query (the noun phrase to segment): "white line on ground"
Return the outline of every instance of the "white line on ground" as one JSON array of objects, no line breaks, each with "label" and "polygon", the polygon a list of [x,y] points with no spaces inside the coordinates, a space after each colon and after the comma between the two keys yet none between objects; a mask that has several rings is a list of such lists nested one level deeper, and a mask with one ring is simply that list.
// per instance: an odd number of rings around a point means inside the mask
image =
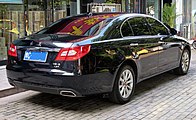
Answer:
[{"label": "white line on ground", "polygon": [[7,68],[6,67],[6,65],[2,66],[0,66],[0,70]]}]

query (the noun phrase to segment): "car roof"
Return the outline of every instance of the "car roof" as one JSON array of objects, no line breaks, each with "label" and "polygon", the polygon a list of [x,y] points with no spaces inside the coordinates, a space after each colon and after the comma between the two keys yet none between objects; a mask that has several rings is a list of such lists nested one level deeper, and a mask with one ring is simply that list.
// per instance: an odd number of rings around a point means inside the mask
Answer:
[{"label": "car roof", "polygon": [[72,16],[68,16],[64,18],[59,19],[60,22],[60,20],[73,19],[78,19],[82,17],[89,17],[89,18],[101,15],[106,15],[104,16],[113,14],[115,16],[110,17],[112,16],[108,17],[113,19],[117,18],[121,18],[134,17],[146,17],[155,18],[149,15],[138,13],[132,13],[118,12],[109,12],[95,13],[87,12],[89,13],[84,13]]},{"label": "car roof", "polygon": [[73,16],[73,17],[77,17],[90,16],[88,17],[92,16],[101,15],[116,14],[117,16],[117,13],[119,17],[122,16],[135,17],[139,17],[137,16],[142,17],[152,17],[152,16],[145,14],[137,13],[133,13],[119,12],[106,12],[98,13],[94,13],[88,12],[90,13],[85,13]]}]

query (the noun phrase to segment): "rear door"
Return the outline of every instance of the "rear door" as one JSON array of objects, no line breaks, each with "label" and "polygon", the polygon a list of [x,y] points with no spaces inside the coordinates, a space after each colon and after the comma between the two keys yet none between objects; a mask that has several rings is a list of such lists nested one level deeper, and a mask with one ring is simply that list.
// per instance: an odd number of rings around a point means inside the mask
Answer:
[{"label": "rear door", "polygon": [[[149,29],[146,19],[143,17],[135,17],[127,20],[128,23],[130,28],[133,33],[133,36],[127,35],[128,30],[125,29],[129,28],[124,26],[122,28],[122,34],[125,40],[126,39],[130,38],[130,42],[129,45],[131,46],[133,53],[135,57],[133,58],[137,61],[138,65],[138,68],[140,75],[139,74],[141,80],[142,79],[147,78],[157,73],[158,59],[158,50],[159,44],[156,36],[152,36]],[[123,23],[126,24],[126,23],[127,22]]]}]

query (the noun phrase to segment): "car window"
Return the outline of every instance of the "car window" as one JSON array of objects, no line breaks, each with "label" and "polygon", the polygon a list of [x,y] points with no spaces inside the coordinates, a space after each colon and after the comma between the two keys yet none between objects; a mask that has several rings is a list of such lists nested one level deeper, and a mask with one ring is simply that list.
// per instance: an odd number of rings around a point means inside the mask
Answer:
[{"label": "car window", "polygon": [[133,34],[134,36],[133,31],[128,21],[127,21],[123,23],[121,30],[123,37],[129,36],[133,36]]},{"label": "car window", "polygon": [[133,31],[135,36],[146,35],[151,35],[150,31],[148,27],[147,21],[142,17],[134,17],[136,18],[132,18],[128,20],[129,23],[132,28]]},{"label": "car window", "polygon": [[46,27],[43,29],[37,32],[36,34],[53,34],[58,32],[63,29],[66,25],[75,20],[77,19],[75,18],[64,18],[66,19],[62,19],[58,20],[55,22],[51,24],[47,27]]},{"label": "car window", "polygon": [[169,33],[166,27],[158,21],[155,19],[151,18],[147,18],[147,21],[151,29],[151,34],[154,35],[169,35]]},{"label": "car window", "polygon": [[89,36],[95,35],[100,33],[103,29],[104,28],[110,23],[112,19],[108,19],[110,18],[107,19],[102,21],[98,23],[92,27],[88,30],[86,32],[84,35]]},{"label": "car window", "polygon": [[85,32],[87,33],[83,34],[87,36],[95,34],[99,29],[101,25],[101,23],[103,23],[103,21],[99,23],[98,23],[92,27],[87,31]]},{"label": "car window", "polygon": [[98,15],[90,16],[84,16],[78,17],[66,18],[58,21],[42,30],[36,33],[39,34],[64,34],[79,35],[90,35],[88,36],[94,35],[102,29],[100,28],[103,28],[113,19],[117,16],[118,16],[118,14],[114,14],[113,13],[109,14]]}]

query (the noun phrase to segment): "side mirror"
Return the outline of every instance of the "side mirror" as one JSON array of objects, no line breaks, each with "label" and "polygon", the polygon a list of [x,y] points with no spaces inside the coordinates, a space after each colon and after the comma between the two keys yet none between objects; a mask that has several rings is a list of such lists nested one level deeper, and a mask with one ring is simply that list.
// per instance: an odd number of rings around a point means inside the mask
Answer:
[{"label": "side mirror", "polygon": [[169,29],[171,34],[174,35],[176,35],[177,34],[177,30],[173,28],[172,28],[166,23],[163,24]]},{"label": "side mirror", "polygon": [[177,30],[173,28],[170,28],[170,33],[173,35],[177,35]]}]

